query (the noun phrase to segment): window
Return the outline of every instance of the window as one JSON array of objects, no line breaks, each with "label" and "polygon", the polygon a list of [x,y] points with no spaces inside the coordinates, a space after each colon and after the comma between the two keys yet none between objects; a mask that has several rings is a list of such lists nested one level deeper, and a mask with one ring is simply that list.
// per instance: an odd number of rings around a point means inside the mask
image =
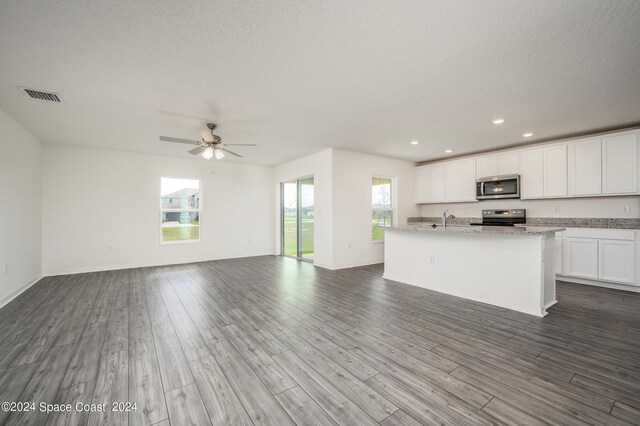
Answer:
[{"label": "window", "polygon": [[160,199],[161,219],[161,243],[195,242],[200,241],[200,214],[201,204],[200,181],[192,179],[172,178],[161,177],[161,195]]},{"label": "window", "polygon": [[392,200],[392,191],[393,183],[391,178],[378,177],[374,176],[372,180],[372,237],[373,241],[384,241],[384,228],[393,226],[394,221],[394,214]]}]

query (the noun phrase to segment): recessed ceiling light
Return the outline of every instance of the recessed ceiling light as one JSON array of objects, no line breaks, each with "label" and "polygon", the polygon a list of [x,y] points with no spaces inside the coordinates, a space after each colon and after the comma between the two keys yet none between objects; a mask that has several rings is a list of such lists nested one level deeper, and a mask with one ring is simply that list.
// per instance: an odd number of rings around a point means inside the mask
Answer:
[{"label": "recessed ceiling light", "polygon": [[533,133],[529,132],[525,133],[522,136],[526,138],[533,136]]},{"label": "recessed ceiling light", "polygon": [[497,118],[493,120],[492,119],[492,123],[495,125],[503,124],[505,121],[505,119],[503,118]]},{"label": "recessed ceiling light", "polygon": [[411,145],[415,145],[419,144],[419,141],[415,140],[414,140],[410,142]]},{"label": "recessed ceiling light", "polygon": [[448,154],[453,152],[453,150],[451,149],[446,149],[444,152]]}]

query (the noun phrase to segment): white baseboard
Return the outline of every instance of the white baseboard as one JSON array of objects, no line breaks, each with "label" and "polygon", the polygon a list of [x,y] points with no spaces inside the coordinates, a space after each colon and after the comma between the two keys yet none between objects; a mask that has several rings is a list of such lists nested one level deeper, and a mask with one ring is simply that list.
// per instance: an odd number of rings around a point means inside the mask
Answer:
[{"label": "white baseboard", "polygon": [[43,276],[51,276],[68,275],[82,273],[87,273],[126,269],[164,266],[177,265],[195,263],[219,260],[266,256],[273,256],[273,253],[265,253],[263,254],[257,254],[237,256],[233,257],[215,258],[197,259],[185,261],[177,261],[169,263],[148,262],[113,265],[108,265],[62,270],[47,271]]},{"label": "white baseboard", "polygon": [[5,306],[25,291],[43,278],[45,276],[42,274],[40,274],[34,278],[24,285],[19,288],[15,291],[1,300],[0,301],[0,308]]},{"label": "white baseboard", "polygon": [[336,269],[332,266],[315,261],[312,264],[317,267],[323,268],[324,269],[332,270]]},{"label": "white baseboard", "polygon": [[550,302],[543,306],[542,313],[543,311],[543,316],[545,316],[548,314],[547,309],[554,305],[558,303],[558,301],[554,299],[554,300]]},{"label": "white baseboard", "polygon": [[583,284],[601,287],[632,292],[640,293],[640,286],[628,285],[612,283],[605,282],[587,279],[578,278],[574,277],[570,277],[556,274],[556,280],[574,283]]},{"label": "white baseboard", "polygon": [[312,265],[317,266],[326,269],[332,270],[336,270],[352,268],[356,267],[367,266],[371,265],[385,263],[382,261],[364,262],[360,263],[346,264],[336,266],[332,265],[328,265],[320,263],[314,261]]}]

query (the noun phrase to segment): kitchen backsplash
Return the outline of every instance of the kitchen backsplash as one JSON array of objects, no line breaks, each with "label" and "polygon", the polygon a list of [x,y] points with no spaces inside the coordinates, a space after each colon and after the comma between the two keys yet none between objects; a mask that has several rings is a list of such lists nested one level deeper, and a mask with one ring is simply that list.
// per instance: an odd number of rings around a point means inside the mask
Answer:
[{"label": "kitchen backsplash", "polygon": [[425,204],[420,206],[419,216],[428,217],[441,216],[444,210],[448,209],[448,213],[460,217],[477,218],[482,217],[482,209],[526,209],[528,217],[553,218],[625,218],[629,219],[640,218],[640,196],[621,196],[619,197],[593,197],[585,198],[524,200],[517,199],[489,200],[477,202],[438,204]]}]

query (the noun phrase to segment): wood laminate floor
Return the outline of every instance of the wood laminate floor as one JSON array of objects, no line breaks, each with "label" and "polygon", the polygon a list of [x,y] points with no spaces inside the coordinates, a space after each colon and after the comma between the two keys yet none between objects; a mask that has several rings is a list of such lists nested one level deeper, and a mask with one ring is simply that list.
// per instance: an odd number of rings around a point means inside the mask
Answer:
[{"label": "wood laminate floor", "polygon": [[[0,424],[63,425],[219,425],[320,425],[517,424],[526,425],[549,424],[640,424],[640,295],[568,283],[558,283],[558,305],[543,319],[382,279],[382,265],[330,271],[288,258],[267,256],[174,266],[113,271],[45,278],[0,311],[0,401],[36,402],[36,411],[0,412]],[[106,404],[106,411],[40,412],[39,403],[58,404]],[[113,402],[136,403],[136,411],[111,411]]]}]

